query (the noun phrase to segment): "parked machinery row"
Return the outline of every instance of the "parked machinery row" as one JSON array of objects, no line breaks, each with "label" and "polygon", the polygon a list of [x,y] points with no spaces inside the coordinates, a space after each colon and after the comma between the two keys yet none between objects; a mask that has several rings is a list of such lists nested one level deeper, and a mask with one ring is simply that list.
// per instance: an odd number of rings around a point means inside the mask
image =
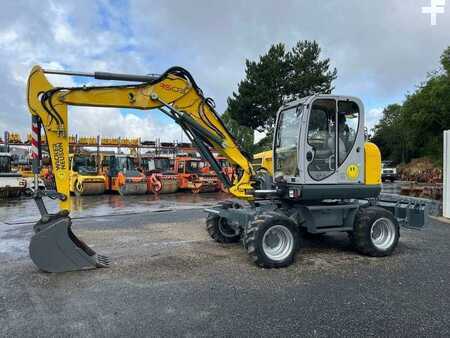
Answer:
[{"label": "parked machinery row", "polygon": [[[22,168],[14,168],[12,155],[7,152],[0,152],[0,198],[7,198],[18,197],[22,195],[28,195],[32,193],[32,189],[34,189],[34,179],[31,174],[31,170],[29,175],[27,171],[19,170]],[[40,190],[46,188],[42,179],[38,179],[37,183]]]},{"label": "parked machinery row", "polygon": [[[124,195],[153,193],[158,194],[174,193],[179,190],[190,191],[194,193],[227,191],[215,173],[207,163],[199,158],[187,156],[180,156],[175,159],[163,156],[143,155],[138,159],[128,155],[105,155],[97,156],[93,154],[70,154],[69,158],[70,168],[70,192],[78,196],[102,194],[106,192],[114,192]],[[15,170],[10,153],[0,153],[0,196],[4,198],[15,197],[25,194],[27,189],[33,188],[33,181],[31,169],[26,165],[19,165]],[[42,169],[39,181],[39,187],[53,186],[53,174],[50,166],[46,166]],[[217,157],[223,172],[232,182],[235,178],[235,170],[224,157]]]},{"label": "parked machinery row", "polygon": [[[194,193],[226,191],[218,177],[208,164],[200,158],[185,156],[180,156],[173,159],[168,157],[148,155],[143,155],[138,158],[128,155],[102,155],[98,156],[91,154],[71,154],[69,158],[70,164],[70,192],[78,196],[85,195],[103,194],[105,192],[114,192],[123,195],[136,195],[149,193],[158,194],[174,193],[180,190],[189,191]],[[224,172],[232,181],[235,176],[234,169],[225,158],[217,158]],[[53,176],[45,169],[43,173],[45,182],[50,182]]]}]

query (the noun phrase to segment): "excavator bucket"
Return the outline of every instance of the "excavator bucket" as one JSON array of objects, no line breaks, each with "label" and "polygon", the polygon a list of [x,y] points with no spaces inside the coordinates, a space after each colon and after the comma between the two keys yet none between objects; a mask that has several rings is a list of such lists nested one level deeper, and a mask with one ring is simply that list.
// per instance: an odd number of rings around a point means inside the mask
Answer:
[{"label": "excavator bucket", "polygon": [[108,267],[109,263],[109,258],[98,254],[76,236],[71,229],[71,219],[66,213],[60,213],[55,215],[49,215],[48,219],[42,219],[36,223],[34,227],[35,233],[31,240],[29,248],[30,256],[32,260],[39,269],[48,272],[62,272]]}]

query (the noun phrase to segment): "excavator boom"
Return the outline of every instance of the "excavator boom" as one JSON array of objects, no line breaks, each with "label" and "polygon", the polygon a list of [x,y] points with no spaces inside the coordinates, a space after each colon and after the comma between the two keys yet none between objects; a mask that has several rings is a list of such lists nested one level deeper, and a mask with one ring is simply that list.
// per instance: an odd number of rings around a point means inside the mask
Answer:
[{"label": "excavator boom", "polygon": [[[236,197],[245,200],[252,200],[255,173],[250,160],[243,152],[214,109],[214,100],[205,97],[189,72],[180,67],[172,67],[161,75],[136,75],[99,72],[92,73],[45,70],[35,65],[28,78],[27,95],[29,110],[33,117],[33,125],[43,126],[46,136],[57,190],[46,194],[53,198],[59,198],[61,213],[54,215],[48,214],[42,201],[42,194],[36,193],[35,198],[42,216],[39,226],[35,226],[36,234],[31,241],[30,252],[33,260],[42,270],[53,271],[77,270],[77,265],[69,264],[63,259],[58,266],[58,259],[52,259],[51,266],[45,263],[49,261],[46,256],[49,251],[55,256],[56,247],[67,249],[65,253],[61,252],[61,257],[67,256],[69,261],[73,251],[86,256],[84,261],[92,262],[91,267],[104,266],[107,259],[103,258],[99,261],[92,258],[95,252],[85,245],[81,245],[70,229],[70,220],[68,213],[70,206],[70,178],[69,157],[68,106],[80,106],[126,108],[146,110],[157,109],[173,119],[183,130],[205,159],[209,163],[230,193]],[[91,77],[101,80],[137,82],[110,86],[53,87],[46,77],[46,73],[53,74]],[[212,152],[212,148],[239,168],[240,175],[234,182],[230,182],[228,177],[222,171]],[[52,244],[52,236],[41,234],[42,231],[58,233],[59,243]],[[61,235],[61,228],[66,228],[66,237]],[[54,247],[54,250],[45,250],[44,246]],[[39,167],[39,161],[34,161],[34,166]],[[36,131],[40,136],[40,127]],[[87,268],[85,264],[79,268]]]},{"label": "excavator boom", "polygon": [[[48,71],[36,66],[30,74],[28,84],[28,100],[30,112],[40,118],[47,135],[50,153],[52,159],[58,192],[67,196],[66,200],[61,203],[61,209],[68,209],[69,204],[68,183],[68,134],[67,130],[68,120],[67,106],[81,106],[127,108],[147,110],[158,109],[170,117],[179,124],[191,140],[198,148],[204,158],[209,162],[233,195],[239,198],[249,200],[253,198],[252,191],[254,172],[249,159],[243,152],[214,109],[213,101],[209,98],[205,98],[201,90],[187,71],[179,67],[173,67],[160,76],[150,75],[134,75],[99,72],[93,73],[83,73],[60,71]],[[89,76],[103,80],[134,81],[143,83],[113,86],[83,87],[66,88],[62,87],[54,88],[48,81],[44,73],[67,75]],[[227,177],[221,173],[220,167],[211,154],[210,148],[214,149],[243,171],[238,182],[229,182]]]}]

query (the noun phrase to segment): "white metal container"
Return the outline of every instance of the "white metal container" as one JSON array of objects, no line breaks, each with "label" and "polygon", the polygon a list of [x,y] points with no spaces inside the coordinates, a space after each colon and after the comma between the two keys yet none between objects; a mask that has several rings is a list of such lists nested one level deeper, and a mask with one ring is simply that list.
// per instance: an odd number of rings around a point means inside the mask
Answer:
[{"label": "white metal container", "polygon": [[450,130],[446,130],[448,131],[444,131],[444,142],[443,161],[444,165],[443,170],[444,168],[443,177],[443,216],[450,219]]}]

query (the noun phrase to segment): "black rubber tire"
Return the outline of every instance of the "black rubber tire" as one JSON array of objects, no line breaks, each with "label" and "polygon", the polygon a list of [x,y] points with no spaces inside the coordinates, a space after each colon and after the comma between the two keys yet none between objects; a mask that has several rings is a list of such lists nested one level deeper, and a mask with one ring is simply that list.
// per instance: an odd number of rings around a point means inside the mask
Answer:
[{"label": "black rubber tire", "polygon": [[240,241],[241,233],[232,235],[232,230],[230,227],[228,234],[224,229],[224,223],[219,222],[226,222],[226,218],[222,218],[215,214],[210,213],[207,217],[206,223],[206,227],[209,234],[211,238],[220,243],[235,243]]},{"label": "black rubber tire", "polygon": [[[368,207],[361,207],[358,212],[355,218],[354,231],[349,233],[350,240],[353,246],[359,253],[374,257],[382,257],[391,255],[397,246],[400,236],[399,225],[393,214],[384,208],[373,206]],[[395,237],[393,242],[389,248],[382,250],[376,247],[373,243],[371,237],[371,229],[374,222],[380,218],[386,218],[392,221],[395,227]]]},{"label": "black rubber tire", "polygon": [[[244,241],[245,241],[245,247],[253,262],[260,267],[269,268],[278,268],[290,266],[294,261],[295,255],[299,247],[299,241],[298,228],[295,222],[286,216],[273,212],[269,212],[256,216],[254,220],[248,224],[248,225]],[[291,251],[287,257],[280,261],[276,261],[269,258],[265,253],[263,249],[263,241],[264,235],[269,229],[276,225],[283,225],[290,231],[293,236],[294,244]]]}]

